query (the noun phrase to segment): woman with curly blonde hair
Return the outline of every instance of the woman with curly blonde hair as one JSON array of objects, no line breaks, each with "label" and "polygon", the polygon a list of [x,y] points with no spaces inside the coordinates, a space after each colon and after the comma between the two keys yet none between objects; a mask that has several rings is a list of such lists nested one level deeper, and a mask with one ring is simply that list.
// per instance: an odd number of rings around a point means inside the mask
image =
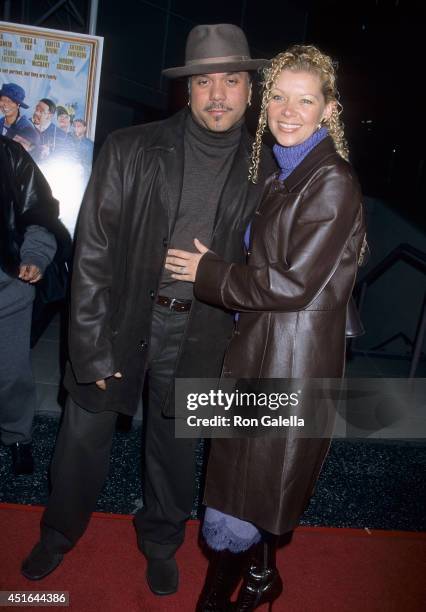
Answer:
[{"label": "woman with curly blonde hair", "polygon": [[348,148],[340,118],[341,105],[338,101],[338,95],[336,84],[335,64],[330,57],[324,54],[312,45],[295,45],[288,50],[277,55],[268,67],[264,69],[263,91],[261,108],[255,140],[253,147],[252,163],[250,168],[249,179],[256,183],[263,134],[267,124],[267,109],[272,97],[272,91],[275,85],[277,78],[283,70],[290,70],[294,72],[307,72],[318,75],[321,82],[321,90],[326,104],[332,103],[331,112],[328,117],[322,117],[322,125],[328,128],[328,131],[334,142],[336,150],[343,159],[348,160]]},{"label": "woman with curly blonde hair", "polygon": [[[250,181],[256,182],[263,134],[267,125],[276,141],[273,150],[280,169],[266,183],[262,200],[253,221],[247,246],[247,265],[226,262],[195,239],[198,254],[170,249],[166,265],[175,278],[195,282],[194,293],[198,299],[239,312],[236,328],[225,357],[222,376],[237,379],[274,379],[325,379],[343,377],[345,358],[345,330],[348,305],[365,242],[365,233],[360,187],[348,160],[348,151],[340,118],[335,69],[332,59],[313,46],[297,45],[276,56],[266,70],[260,118],[253,148]],[[243,581],[234,610],[248,612],[267,602],[271,604],[282,592],[282,581],[276,568],[274,556],[274,539],[296,527],[311,496],[329,447],[334,417],[321,410],[320,399],[313,395],[298,404],[292,414],[321,422],[322,434],[315,437],[302,437],[294,427],[288,427],[281,437],[254,437],[212,440],[203,502],[207,505],[203,528],[205,540],[213,550],[220,551],[209,569],[207,580],[197,610],[219,612],[229,609],[231,595],[241,577]]]}]

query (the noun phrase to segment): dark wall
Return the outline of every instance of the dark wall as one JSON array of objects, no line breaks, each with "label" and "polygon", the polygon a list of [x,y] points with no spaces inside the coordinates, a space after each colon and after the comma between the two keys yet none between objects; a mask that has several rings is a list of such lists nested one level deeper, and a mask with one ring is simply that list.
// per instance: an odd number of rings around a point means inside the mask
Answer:
[{"label": "dark wall", "polygon": [[[169,114],[186,103],[186,85],[169,81],[161,76],[161,69],[184,64],[185,42],[189,31],[198,23],[232,23],[242,26],[247,34],[253,55],[270,57],[277,51],[277,39],[283,47],[291,42],[303,40],[307,15],[307,11],[286,1],[279,4],[278,21],[271,21],[271,14],[277,4],[268,0],[261,5],[268,10],[259,11],[259,2],[239,0],[233,1],[222,0],[209,4],[198,3],[181,0],[156,0],[148,2],[141,0],[122,0],[118,2],[111,0],[104,0],[100,5],[98,20],[98,33],[105,37],[102,89],[102,97],[119,102],[119,98],[134,108],[138,119],[145,120],[144,113],[152,117]],[[105,124],[110,118],[101,116],[100,121]],[[281,17],[286,12],[286,18]]]},{"label": "dark wall", "polygon": [[424,25],[426,21],[426,4],[407,0],[327,0],[311,3],[307,39],[328,51],[339,60],[339,86],[344,106],[344,119],[351,148],[351,158],[360,175],[364,191],[368,195],[384,198],[411,221],[424,227],[423,203],[426,195],[426,183],[424,133],[420,90],[424,80]]},{"label": "dark wall", "polygon": [[[296,42],[310,42],[330,53],[339,63],[339,87],[344,108],[343,117],[351,150],[351,159],[360,176],[364,192],[371,196],[382,197],[413,222],[423,225],[422,203],[426,195],[426,178],[422,112],[423,106],[423,44],[426,4],[407,0],[284,0],[217,0],[212,4],[191,0],[99,0],[98,33],[104,37],[104,51],[96,143],[97,149],[111,130],[164,117],[185,105],[187,97],[185,84],[161,78],[161,69],[183,63],[186,36],[192,27],[200,23],[231,22],[245,29],[254,57],[270,57]],[[23,23],[34,23],[53,3],[49,0],[11,2],[11,19]],[[43,25],[47,27],[85,31],[85,25],[72,18],[72,13],[64,8],[51,15]],[[74,0],[73,4],[87,20],[89,0]]]}]

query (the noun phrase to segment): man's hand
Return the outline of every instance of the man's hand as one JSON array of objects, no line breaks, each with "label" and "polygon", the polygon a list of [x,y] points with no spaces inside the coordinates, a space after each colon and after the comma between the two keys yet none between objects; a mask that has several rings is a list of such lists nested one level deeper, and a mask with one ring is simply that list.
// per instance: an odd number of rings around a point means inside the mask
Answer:
[{"label": "man's hand", "polygon": [[20,267],[19,278],[23,281],[28,282],[32,284],[37,282],[42,279],[42,274],[38,266],[29,264],[22,264]]},{"label": "man's hand", "polygon": [[[95,382],[98,388],[104,391],[106,390],[106,380],[108,379],[101,379]],[[118,379],[122,378],[122,374],[120,372],[116,372],[113,376],[114,378],[118,378]]]},{"label": "man's hand", "polygon": [[184,281],[195,282],[198,265],[201,258],[209,249],[197,239],[194,239],[194,243],[199,253],[193,253],[176,249],[169,249],[166,259],[165,268],[174,273],[170,276],[175,279]]}]

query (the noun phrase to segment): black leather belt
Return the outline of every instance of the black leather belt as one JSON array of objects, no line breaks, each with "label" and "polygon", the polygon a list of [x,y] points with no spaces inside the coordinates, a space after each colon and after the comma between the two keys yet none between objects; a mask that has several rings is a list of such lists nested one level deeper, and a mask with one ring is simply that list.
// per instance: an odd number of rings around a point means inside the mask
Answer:
[{"label": "black leather belt", "polygon": [[156,303],[169,309],[176,312],[186,312],[190,310],[192,302],[191,300],[184,300],[158,295],[156,301]]}]

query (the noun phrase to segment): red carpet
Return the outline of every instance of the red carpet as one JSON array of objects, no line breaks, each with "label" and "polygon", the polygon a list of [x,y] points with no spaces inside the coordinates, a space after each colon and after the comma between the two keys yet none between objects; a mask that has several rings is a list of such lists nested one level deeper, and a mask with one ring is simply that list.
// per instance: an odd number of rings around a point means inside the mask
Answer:
[{"label": "red carpet", "polygon": [[[41,508],[0,503],[0,590],[64,590],[70,592],[70,608],[76,612],[193,612],[205,575],[206,561],[197,545],[198,523],[193,521],[188,524],[186,542],[177,555],[182,577],[179,594],[164,598],[156,597],[149,592],[144,580],[145,562],[137,548],[131,517],[96,513],[86,533],[75,549],[67,554],[61,566],[50,576],[40,582],[27,581],[19,573],[20,563],[37,539]],[[279,567],[285,583],[285,593],[274,605],[273,612],[418,612],[426,610],[425,567],[426,534],[406,532],[374,531],[370,533],[364,530],[320,528],[298,528],[290,544],[279,552]],[[266,611],[266,605],[258,610]]]}]

